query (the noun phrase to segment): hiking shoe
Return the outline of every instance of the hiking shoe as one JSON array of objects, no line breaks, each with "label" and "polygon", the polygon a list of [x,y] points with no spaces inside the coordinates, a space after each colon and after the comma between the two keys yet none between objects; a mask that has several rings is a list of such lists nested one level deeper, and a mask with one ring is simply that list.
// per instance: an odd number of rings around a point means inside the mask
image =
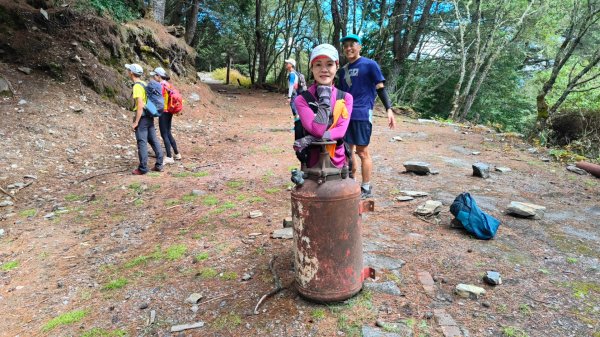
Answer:
[{"label": "hiking shoe", "polygon": [[372,186],[369,187],[369,189],[365,189],[365,188],[361,186],[361,199],[366,199],[371,198],[373,197],[372,190]]},{"label": "hiking shoe", "polygon": [[182,158],[181,154],[180,153],[176,153],[178,154],[175,154],[174,159],[177,160],[181,160]]},{"label": "hiking shoe", "polygon": [[166,164],[174,164],[175,162],[173,158],[171,157],[165,157],[163,163]]},{"label": "hiking shoe", "polygon": [[144,172],[143,172],[136,168],[136,170],[135,168],[132,172],[133,175],[143,175],[146,173]]},{"label": "hiking shoe", "polygon": [[154,166],[151,170],[155,172],[162,172],[163,170],[164,169],[155,166],[155,168]]}]

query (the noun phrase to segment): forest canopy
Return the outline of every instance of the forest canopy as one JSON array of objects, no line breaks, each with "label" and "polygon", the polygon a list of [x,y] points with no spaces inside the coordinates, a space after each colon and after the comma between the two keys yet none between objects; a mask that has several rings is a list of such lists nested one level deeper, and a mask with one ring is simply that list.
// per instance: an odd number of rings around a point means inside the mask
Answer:
[{"label": "forest canopy", "polygon": [[297,60],[299,71],[309,75],[308,55],[313,47],[322,43],[330,43],[340,48],[339,39],[349,33],[358,34],[363,40],[362,56],[372,58],[380,64],[386,78],[386,87],[395,106],[414,110],[424,117],[486,124],[499,130],[519,132],[534,137],[543,145],[552,144],[569,145],[574,149],[593,158],[599,157],[600,109],[600,0],[520,0],[502,1],[480,0],[327,0],[152,0],[148,4],[140,0],[92,0],[88,6],[121,21],[143,16],[170,26],[184,26],[184,40],[198,52],[197,70],[210,71],[230,65],[249,78],[252,85],[259,88],[268,85],[283,86],[286,74],[283,60],[291,57]]}]

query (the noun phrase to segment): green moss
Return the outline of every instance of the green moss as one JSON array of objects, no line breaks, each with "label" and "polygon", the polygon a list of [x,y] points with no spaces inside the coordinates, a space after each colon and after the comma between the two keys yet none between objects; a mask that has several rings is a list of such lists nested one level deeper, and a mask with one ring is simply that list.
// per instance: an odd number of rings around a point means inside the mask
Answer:
[{"label": "green moss", "polygon": [[167,249],[164,254],[164,258],[172,261],[177,260],[183,257],[185,254],[187,250],[186,246],[182,244],[176,244],[167,248]]},{"label": "green moss", "polygon": [[37,214],[37,210],[35,209],[26,209],[28,210],[24,210],[19,213],[20,216],[23,217],[27,218],[35,216]]},{"label": "green moss", "polygon": [[238,189],[242,187],[243,187],[244,183],[243,181],[234,180],[226,182],[226,185],[231,188]]},{"label": "green moss", "polygon": [[507,337],[528,337],[528,334],[523,330],[517,327],[510,326],[506,326],[502,328],[502,334]]},{"label": "green moss", "polygon": [[228,314],[219,316],[215,321],[213,321],[212,325],[217,331],[225,329],[229,331],[231,331],[238,327],[242,322],[242,320],[240,316],[236,314],[232,313]]},{"label": "green moss", "polygon": [[234,272],[224,272],[221,276],[220,278],[223,280],[234,280],[238,279],[238,274]]},{"label": "green moss", "polygon": [[216,277],[218,275],[217,271],[212,268],[203,268],[198,272],[197,276],[203,279],[207,279]]},{"label": "green moss", "polygon": [[192,202],[197,199],[197,196],[192,194],[189,194],[182,196],[182,201],[185,202]]},{"label": "green moss", "polygon": [[191,175],[194,177],[198,178],[205,177],[209,175],[209,173],[204,171],[198,171],[200,172],[195,172]]},{"label": "green moss", "polygon": [[261,197],[255,196],[256,197],[251,197],[247,199],[247,202],[250,203],[257,203],[261,202],[261,203],[266,201],[265,199]]},{"label": "green moss", "polygon": [[209,253],[207,252],[203,252],[196,255],[195,254],[195,259],[198,261],[203,261],[208,259],[209,257]]},{"label": "green moss", "polygon": [[219,200],[217,197],[210,195],[208,195],[203,198],[203,203],[208,206],[213,206],[218,204]]},{"label": "green moss", "polygon": [[313,309],[311,312],[311,316],[313,320],[319,321],[325,318],[326,314],[324,309],[320,308],[316,308],[318,309]]},{"label": "green moss", "polygon": [[265,189],[265,192],[269,194],[274,194],[280,192],[280,189],[278,188],[269,188]]},{"label": "green moss", "polygon": [[77,201],[81,199],[81,196],[74,194],[67,194],[69,195],[65,196],[65,200],[70,202],[75,201]]},{"label": "green moss", "polygon": [[126,268],[132,268],[142,264],[145,264],[153,257],[149,256],[142,255],[142,256],[137,257],[127,262],[124,266]]},{"label": "green moss", "polygon": [[167,206],[167,207],[176,205],[180,203],[180,200],[178,199],[167,199],[165,202],[165,206]]},{"label": "green moss", "polygon": [[87,316],[89,312],[85,310],[73,310],[75,311],[68,312],[58,316],[51,320],[42,327],[42,331],[46,332],[50,331],[59,326],[67,325],[72,324],[78,322]]},{"label": "green moss", "polygon": [[129,335],[126,331],[118,329],[116,330],[108,330],[100,328],[91,328],[93,329],[87,331],[83,333],[80,337],[125,337]]},{"label": "green moss", "polygon": [[115,280],[113,280],[103,286],[101,289],[105,291],[114,290],[120,289],[126,286],[129,282],[126,278],[122,277]]},{"label": "green moss", "polygon": [[17,261],[10,261],[0,265],[0,270],[4,271],[8,271],[16,268],[19,267],[20,263]]}]

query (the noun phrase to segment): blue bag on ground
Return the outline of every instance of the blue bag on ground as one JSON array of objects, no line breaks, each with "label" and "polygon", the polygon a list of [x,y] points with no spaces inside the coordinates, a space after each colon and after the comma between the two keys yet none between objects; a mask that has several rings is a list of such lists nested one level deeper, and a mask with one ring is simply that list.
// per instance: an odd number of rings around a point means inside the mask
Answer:
[{"label": "blue bag on ground", "polygon": [[464,192],[457,196],[450,207],[450,211],[463,226],[466,230],[474,235],[479,239],[489,240],[494,237],[500,224],[500,221],[493,217],[485,213],[479,209],[474,200],[469,193]]}]

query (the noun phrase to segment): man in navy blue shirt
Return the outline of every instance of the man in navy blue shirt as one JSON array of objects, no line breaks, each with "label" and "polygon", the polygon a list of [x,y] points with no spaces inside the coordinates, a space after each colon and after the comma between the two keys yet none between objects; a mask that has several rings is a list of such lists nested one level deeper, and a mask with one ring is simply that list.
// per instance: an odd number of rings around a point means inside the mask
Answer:
[{"label": "man in navy blue shirt", "polygon": [[389,97],[384,87],[385,79],[378,64],[374,61],[360,55],[361,47],[361,38],[354,34],[350,34],[339,40],[343,45],[343,52],[349,62],[338,71],[338,88],[351,94],[354,98],[353,109],[349,126],[344,140],[350,145],[354,163],[352,173],[356,173],[357,163],[355,153],[361,160],[361,173],[362,177],[361,192],[361,198],[372,198],[372,187],[370,183],[372,168],[372,160],[368,150],[372,129],[374,100],[379,96],[387,112],[388,124],[392,130],[395,126],[395,121]]}]

